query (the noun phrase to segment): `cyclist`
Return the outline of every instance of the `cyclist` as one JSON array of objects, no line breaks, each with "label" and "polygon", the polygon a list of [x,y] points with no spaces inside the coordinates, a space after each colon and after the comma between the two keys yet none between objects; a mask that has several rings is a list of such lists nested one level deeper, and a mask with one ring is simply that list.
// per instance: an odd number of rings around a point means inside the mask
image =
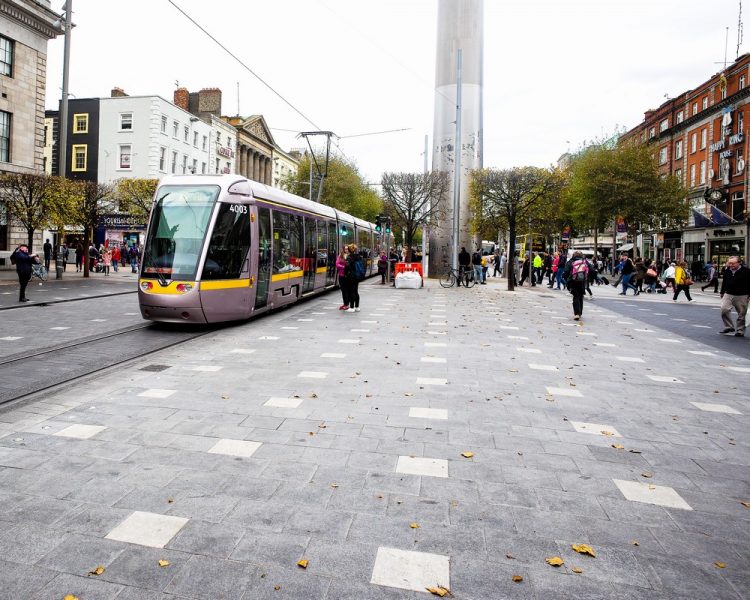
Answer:
[{"label": "cyclist", "polygon": [[459,278],[457,284],[460,287],[465,275],[471,270],[471,255],[466,251],[465,247],[461,247],[461,251],[458,256],[459,268]]}]

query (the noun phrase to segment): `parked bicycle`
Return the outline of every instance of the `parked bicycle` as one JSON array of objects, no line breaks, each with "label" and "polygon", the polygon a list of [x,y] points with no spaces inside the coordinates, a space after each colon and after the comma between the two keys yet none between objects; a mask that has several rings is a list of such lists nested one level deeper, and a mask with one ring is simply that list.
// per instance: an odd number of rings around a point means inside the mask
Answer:
[{"label": "parked bicycle", "polygon": [[450,268],[447,273],[440,278],[440,285],[445,288],[449,288],[454,286],[463,284],[468,288],[473,287],[476,283],[473,274],[473,269],[467,268],[462,271],[461,268],[456,269]]},{"label": "parked bicycle", "polygon": [[40,264],[32,264],[32,279],[36,278],[43,282],[48,280],[48,272],[44,265]]}]

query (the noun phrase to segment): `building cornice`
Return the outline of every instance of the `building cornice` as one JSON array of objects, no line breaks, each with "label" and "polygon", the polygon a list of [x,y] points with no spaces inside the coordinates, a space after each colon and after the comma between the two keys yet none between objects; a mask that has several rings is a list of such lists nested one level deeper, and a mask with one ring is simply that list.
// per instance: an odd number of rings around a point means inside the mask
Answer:
[{"label": "building cornice", "polygon": [[53,26],[55,21],[61,17],[54,12],[39,3],[24,2],[20,0],[0,0],[0,14],[4,15],[12,20],[25,26],[35,32],[42,35],[48,39],[54,39],[63,32]]}]

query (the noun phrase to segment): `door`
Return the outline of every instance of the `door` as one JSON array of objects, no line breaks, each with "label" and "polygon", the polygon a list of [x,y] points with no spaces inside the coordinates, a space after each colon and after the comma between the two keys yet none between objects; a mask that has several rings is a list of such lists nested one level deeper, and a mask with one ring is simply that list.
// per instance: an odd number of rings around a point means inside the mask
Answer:
[{"label": "door", "polygon": [[316,219],[307,215],[304,219],[304,259],[302,260],[303,274],[303,287],[302,292],[307,293],[313,291],[314,287],[317,256],[317,248]]},{"label": "door", "polygon": [[267,304],[268,292],[271,270],[272,261],[271,252],[272,245],[271,234],[270,209],[266,208],[258,207],[258,265],[255,302],[255,309],[264,308]]},{"label": "door", "polygon": [[326,274],[326,286],[333,286],[336,282],[336,260],[338,255],[337,232],[336,222],[327,222],[328,237],[327,241],[328,247],[328,258]]}]

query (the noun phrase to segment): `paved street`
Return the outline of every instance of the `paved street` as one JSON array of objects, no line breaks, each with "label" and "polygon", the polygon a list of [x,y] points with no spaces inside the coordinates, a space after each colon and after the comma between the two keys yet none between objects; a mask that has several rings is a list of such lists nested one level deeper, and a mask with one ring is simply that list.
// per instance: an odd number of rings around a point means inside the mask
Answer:
[{"label": "paved street", "polygon": [[[61,598],[70,593],[84,599],[221,598],[370,599],[431,597],[425,588],[446,588],[458,599],[736,599],[750,597],[750,543],[749,340],[719,337],[718,299],[706,294],[690,305],[661,296],[618,297],[612,287],[594,288],[595,300],[586,302],[583,323],[573,322],[569,295],[540,288],[504,292],[505,280],[490,280],[488,286],[444,290],[431,281],[422,290],[396,290],[369,282],[363,285],[361,313],[339,313],[337,292],[247,323],[218,329],[202,337],[0,409],[0,598]],[[119,301],[118,312],[137,312],[134,295],[1,311],[2,336],[35,316],[39,334],[65,315],[50,312],[92,303],[88,320],[101,313],[94,304]],[[12,356],[26,340],[0,340],[0,356]],[[79,335],[108,324],[79,321]],[[589,545],[595,557],[573,551],[579,544]],[[560,557],[560,567],[545,561]]]}]

